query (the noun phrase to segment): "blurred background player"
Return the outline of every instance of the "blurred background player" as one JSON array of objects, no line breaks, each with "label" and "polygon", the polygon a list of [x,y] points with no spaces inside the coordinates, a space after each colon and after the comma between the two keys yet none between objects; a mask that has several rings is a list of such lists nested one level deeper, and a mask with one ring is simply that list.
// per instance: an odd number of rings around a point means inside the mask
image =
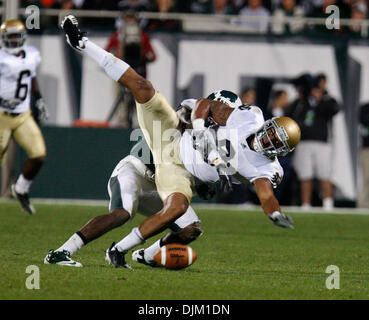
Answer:
[{"label": "blurred background player", "polygon": [[331,171],[332,165],[331,152],[332,148],[330,135],[331,131],[332,119],[339,111],[339,107],[335,99],[329,96],[326,87],[326,78],[323,74],[315,78],[308,74],[305,74],[295,80],[295,83],[299,96],[291,106],[289,111],[292,118],[296,120],[301,129],[301,141],[295,152],[294,159],[294,166],[300,181],[301,191],[301,204],[304,209],[308,209],[311,207],[313,187],[313,178],[318,178],[321,188],[323,207],[328,210],[334,208],[333,193],[333,185],[331,181]]},{"label": "blurred background player", "polygon": [[7,150],[11,136],[25,150],[28,156],[28,160],[24,163],[20,174],[15,184],[11,186],[13,196],[19,201],[23,209],[32,215],[36,211],[29,200],[29,193],[32,182],[39,171],[44,162],[46,154],[46,148],[42,134],[31,113],[30,106],[32,94],[35,99],[35,106],[38,108],[41,120],[48,118],[48,111],[40,93],[36,76],[36,70],[41,61],[41,57],[39,52],[35,47],[31,46],[25,45],[26,37],[26,30],[24,24],[19,20],[14,19],[6,21],[0,26],[1,43],[2,47],[0,51],[0,161]]},{"label": "blurred background player", "polygon": [[252,105],[254,105],[256,101],[256,93],[255,89],[248,87],[247,87],[242,90],[240,97],[243,104]]}]

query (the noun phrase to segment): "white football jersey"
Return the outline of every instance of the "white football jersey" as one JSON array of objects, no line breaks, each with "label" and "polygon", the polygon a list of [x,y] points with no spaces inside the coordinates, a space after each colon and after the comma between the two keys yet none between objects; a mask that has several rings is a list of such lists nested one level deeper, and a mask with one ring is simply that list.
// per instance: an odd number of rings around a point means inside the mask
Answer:
[{"label": "white football jersey", "polygon": [[[264,118],[261,109],[255,106],[240,106],[233,111],[227,121],[226,126],[219,126],[217,132],[218,148],[223,150],[224,154],[229,155],[228,162],[231,164],[230,171],[233,183],[248,183],[260,178],[268,178],[275,187],[279,183],[283,177],[283,170],[277,158],[272,160],[261,154],[251,150],[247,142],[248,138],[264,125]],[[204,182],[215,182],[219,180],[219,176],[215,167],[211,166],[203,160],[200,152],[193,148],[192,137],[189,129],[182,136],[180,146],[180,150],[181,158],[187,170],[193,175]]]},{"label": "white football jersey", "polygon": [[36,76],[36,72],[37,68],[41,62],[41,58],[39,50],[32,46],[24,46],[25,57],[21,56],[18,57],[8,53],[4,50],[0,50],[0,98],[7,100],[17,98],[23,101],[12,110],[4,108],[0,104],[0,109],[8,112],[17,113],[22,113],[26,111],[30,108],[31,88],[31,79]]}]

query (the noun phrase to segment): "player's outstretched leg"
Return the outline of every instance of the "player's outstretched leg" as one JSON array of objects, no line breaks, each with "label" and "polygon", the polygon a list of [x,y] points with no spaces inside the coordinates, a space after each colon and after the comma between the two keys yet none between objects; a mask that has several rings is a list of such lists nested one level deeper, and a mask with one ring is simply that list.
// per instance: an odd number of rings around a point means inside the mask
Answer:
[{"label": "player's outstretched leg", "polygon": [[66,15],[61,24],[61,28],[64,30],[68,44],[73,48],[81,52],[85,53],[98,63],[105,71],[108,76],[115,81],[120,83],[128,88],[132,93],[136,101],[142,104],[147,102],[154,96],[155,91],[150,82],[138,74],[125,62],[116,57],[95,44],[86,37],[86,32],[80,31],[77,19],[72,15]]},{"label": "player's outstretched leg", "polygon": [[98,216],[90,220],[87,224],[74,234],[59,248],[55,250],[51,249],[46,256],[44,260],[44,264],[56,264],[64,266],[82,267],[82,264],[71,259],[71,256],[77,251],[90,242],[98,238],[107,232],[122,225],[130,219],[131,215],[124,209],[114,209],[111,213]]}]

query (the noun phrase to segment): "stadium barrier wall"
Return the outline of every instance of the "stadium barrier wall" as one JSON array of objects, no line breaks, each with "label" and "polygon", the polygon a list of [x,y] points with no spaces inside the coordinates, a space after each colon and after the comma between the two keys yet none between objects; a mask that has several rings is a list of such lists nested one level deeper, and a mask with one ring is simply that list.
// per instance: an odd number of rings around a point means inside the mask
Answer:
[{"label": "stadium barrier wall", "polygon": [[[131,149],[136,142],[130,140],[132,130],[126,129],[96,128],[76,128],[48,126],[42,127],[47,149],[47,160],[32,186],[32,198],[72,199],[109,200],[107,184],[111,174],[119,161],[130,153]],[[18,175],[22,164],[26,158],[26,154],[21,148],[17,147],[16,162],[16,170]],[[203,202],[200,198],[195,197],[194,202]]]}]

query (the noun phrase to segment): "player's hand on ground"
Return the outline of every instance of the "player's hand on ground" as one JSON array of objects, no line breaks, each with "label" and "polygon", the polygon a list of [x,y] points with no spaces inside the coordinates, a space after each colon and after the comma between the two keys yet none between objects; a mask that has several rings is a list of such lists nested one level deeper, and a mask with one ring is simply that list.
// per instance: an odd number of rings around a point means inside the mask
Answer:
[{"label": "player's hand on ground", "polygon": [[270,218],[268,219],[272,220],[273,224],[277,226],[285,228],[289,228],[294,229],[294,224],[292,218],[282,213],[277,212],[279,213],[274,213],[268,217]]},{"label": "player's hand on ground", "polygon": [[8,109],[12,110],[16,108],[16,106],[20,104],[22,101],[22,100],[17,98],[9,99],[4,99],[0,98],[0,105],[5,108]]},{"label": "player's hand on ground", "polygon": [[88,38],[84,36],[88,33],[80,31],[78,21],[75,16],[71,15],[67,15],[67,17],[66,15],[61,23],[61,27],[64,31],[66,35],[66,39],[68,44],[73,48],[79,51],[80,51],[85,48],[85,43]]},{"label": "player's hand on ground", "polygon": [[47,120],[49,117],[49,112],[46,104],[42,98],[39,98],[35,103],[35,105],[39,112],[39,116],[41,120]]}]

